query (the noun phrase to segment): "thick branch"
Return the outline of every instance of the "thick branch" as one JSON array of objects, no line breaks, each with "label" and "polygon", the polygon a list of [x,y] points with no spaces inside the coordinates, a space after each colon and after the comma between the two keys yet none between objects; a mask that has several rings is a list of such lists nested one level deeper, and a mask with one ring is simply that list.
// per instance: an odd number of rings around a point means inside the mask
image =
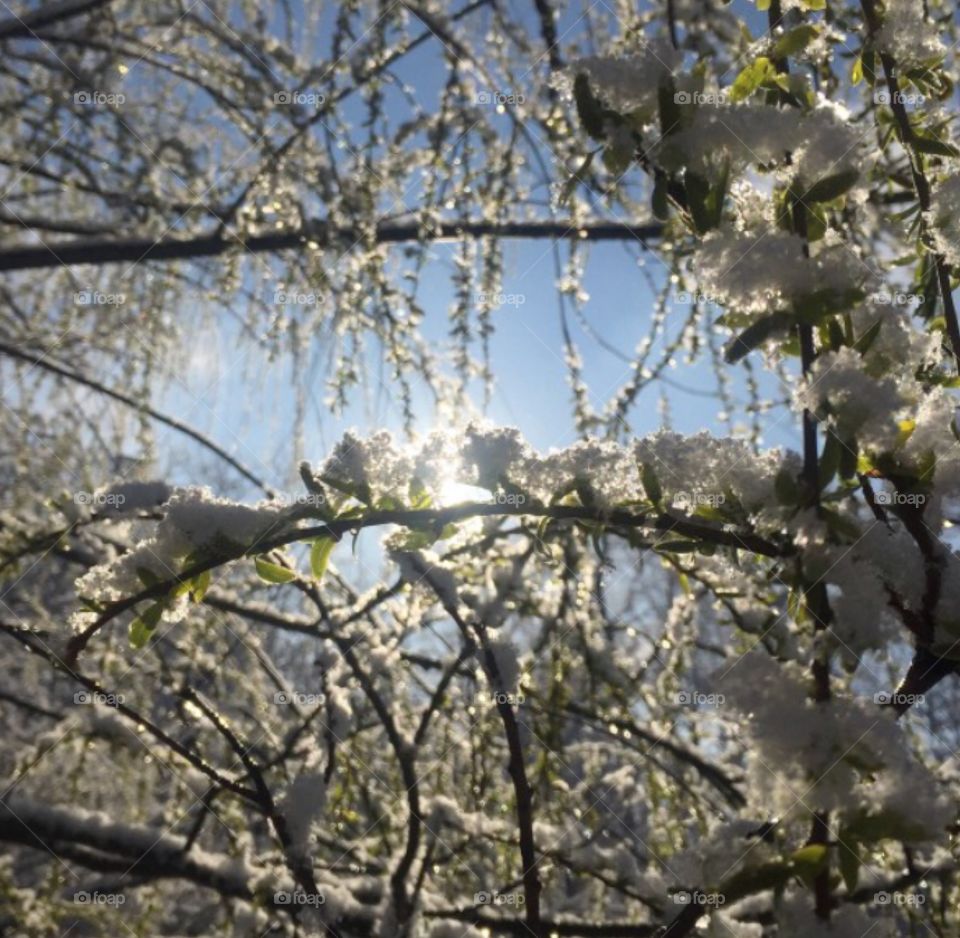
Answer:
[{"label": "thick branch", "polygon": [[0,22],[0,39],[27,38],[35,38],[35,32],[107,5],[114,0],[61,0],[46,5],[35,11],[18,16],[13,16]]},{"label": "thick branch", "polygon": [[[325,247],[336,246],[346,249],[364,239],[362,233],[350,228],[332,228],[321,222],[303,229],[252,236],[245,239],[225,238],[215,234],[186,239],[175,238],[111,240],[80,240],[0,249],[0,272],[85,264],[96,265],[194,259],[219,256],[231,250],[241,249],[253,253],[271,253],[286,250],[303,250],[310,241]],[[566,221],[497,223],[481,221],[477,222],[445,222],[426,235],[415,223],[392,223],[377,225],[375,238],[379,244],[453,240],[464,238],[496,237],[518,239],[582,239],[593,241],[637,241],[645,247],[647,239],[656,239],[662,234],[662,226],[656,223],[631,225],[617,222],[601,222],[579,225]]]}]

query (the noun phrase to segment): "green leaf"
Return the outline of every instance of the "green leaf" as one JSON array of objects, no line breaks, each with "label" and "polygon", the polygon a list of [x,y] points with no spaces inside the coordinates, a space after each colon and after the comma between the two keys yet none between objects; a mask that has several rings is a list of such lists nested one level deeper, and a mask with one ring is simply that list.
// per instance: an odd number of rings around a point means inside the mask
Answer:
[{"label": "green leaf", "polygon": [[631,166],[635,153],[635,147],[631,138],[627,140],[619,134],[603,149],[602,160],[607,170],[614,175],[621,176]]},{"label": "green leaf", "polygon": [[797,479],[791,471],[784,467],[777,472],[774,482],[775,494],[779,504],[785,506],[793,506],[800,504],[801,490]]},{"label": "green leaf", "polygon": [[847,192],[858,181],[860,174],[857,169],[851,169],[823,178],[810,187],[802,196],[802,201],[815,203],[832,201]]},{"label": "green leaf", "polygon": [[373,500],[373,496],[369,486],[366,482],[355,482],[348,480],[342,479],[325,474],[321,478],[324,483],[337,491],[354,498],[367,505],[371,504]]},{"label": "green leaf", "polygon": [[658,89],[658,111],[661,136],[667,137],[681,129],[682,125],[683,110],[676,96],[676,88],[669,76],[659,82]]},{"label": "green leaf", "polygon": [[692,216],[697,232],[701,234],[705,233],[711,229],[711,217],[707,202],[710,192],[709,182],[702,176],[689,170],[683,175],[688,207]]},{"label": "green leaf", "polygon": [[282,584],[287,583],[295,579],[297,575],[295,571],[271,562],[265,559],[261,556],[254,557],[256,571],[260,578],[269,583],[276,584]]},{"label": "green leaf", "polygon": [[659,542],[653,545],[654,549],[659,552],[682,553],[693,553],[699,551],[702,546],[701,542],[689,540],[676,540]]},{"label": "green leaf", "polygon": [[150,589],[163,582],[162,578],[148,568],[139,566],[136,569],[137,576],[145,588]]},{"label": "green leaf", "polygon": [[864,298],[865,294],[861,289],[852,288],[839,290],[834,288],[825,288],[798,298],[794,303],[794,310],[798,319],[805,324],[812,325],[817,325],[828,316],[843,312],[849,309]]},{"label": "green leaf", "polygon": [[656,172],[652,197],[652,211],[655,218],[660,221],[668,221],[669,213],[668,188],[668,181],[666,175],[662,172]]},{"label": "green leaf", "polygon": [[717,893],[724,896],[727,903],[733,903],[747,896],[782,887],[789,881],[791,873],[790,867],[780,859],[757,866],[750,866],[736,873],[721,883]]},{"label": "green leaf", "polygon": [[761,56],[754,62],[747,66],[738,74],[731,87],[729,93],[730,100],[735,103],[745,100],[759,88],[764,82],[776,80],[778,72],[769,58]]},{"label": "green leaf", "polygon": [[605,139],[605,110],[599,100],[594,96],[590,86],[588,77],[581,72],[575,77],[573,91],[578,115],[585,130],[590,137],[596,140],[601,141]]},{"label": "green leaf", "polygon": [[128,635],[130,644],[133,648],[138,649],[145,646],[160,620],[166,606],[165,602],[161,601],[153,604],[130,623]]},{"label": "green leaf", "polygon": [[862,813],[849,823],[846,828],[846,837],[852,837],[857,841],[871,843],[889,839],[910,842],[925,839],[930,833],[921,825],[894,810],[884,809],[877,814]]},{"label": "green leaf", "polygon": [[860,539],[862,533],[859,527],[853,520],[825,507],[820,507],[819,512],[820,516],[826,523],[829,531],[837,537],[854,542]]},{"label": "green leaf", "polygon": [[329,560],[336,542],[332,537],[318,537],[312,542],[310,554],[310,565],[313,576],[318,580],[322,579],[328,566]]},{"label": "green leaf", "polygon": [[913,145],[916,150],[922,153],[939,156],[952,157],[960,156],[960,150],[954,145],[934,137],[914,134]]},{"label": "green leaf", "polygon": [[846,831],[841,831],[838,848],[838,864],[842,877],[847,889],[848,894],[853,893],[856,889],[860,867],[862,863],[856,842]]},{"label": "green leaf", "polygon": [[882,319],[878,319],[858,338],[854,344],[858,351],[863,355],[868,351],[878,337],[882,324]]},{"label": "green leaf", "polygon": [[189,583],[189,594],[192,601],[198,603],[202,601],[208,590],[212,579],[212,574],[210,570],[206,570],[194,577]]},{"label": "green leaf", "polygon": [[857,474],[859,459],[858,445],[856,439],[850,439],[843,442],[841,449],[839,469],[839,473],[841,478],[846,480],[851,479]]},{"label": "green leaf", "polygon": [[855,61],[851,73],[851,81],[854,86],[858,85],[863,81],[864,77],[863,61],[862,56],[858,56]]},{"label": "green leaf", "polygon": [[804,5],[806,9],[814,11],[826,10],[826,0],[804,0]]},{"label": "green leaf", "polygon": [[662,489],[655,471],[650,463],[641,463],[641,479],[644,490],[647,496],[654,505],[659,508],[661,504],[663,495]]},{"label": "green leaf", "polygon": [[787,311],[777,311],[759,319],[728,343],[725,352],[725,359],[728,364],[733,364],[739,361],[750,352],[778,334],[787,331],[794,322],[793,318]]},{"label": "green leaf", "polygon": [[828,430],[826,436],[825,441],[818,468],[818,478],[821,491],[827,488],[839,470],[842,450],[842,445],[839,439],[832,431]]},{"label": "green leaf", "polygon": [[812,886],[813,882],[817,876],[827,868],[829,858],[828,847],[824,844],[810,844],[794,852],[788,859],[793,872],[800,876],[808,886]]},{"label": "green leaf", "polygon": [[773,58],[784,58],[802,52],[818,34],[818,28],[810,24],[804,24],[791,29],[779,38],[773,46]]}]

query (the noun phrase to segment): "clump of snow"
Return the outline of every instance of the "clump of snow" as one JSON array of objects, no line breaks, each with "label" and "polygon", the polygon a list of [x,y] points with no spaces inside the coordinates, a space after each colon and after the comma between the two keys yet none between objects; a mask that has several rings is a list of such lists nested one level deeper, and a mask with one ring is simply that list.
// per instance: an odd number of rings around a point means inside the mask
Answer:
[{"label": "clump of snow", "polygon": [[568,73],[571,78],[583,73],[589,79],[592,92],[610,108],[621,113],[632,112],[650,114],[656,111],[659,84],[680,65],[680,56],[669,43],[661,40],[646,41],[642,49],[636,54],[618,57],[606,56],[592,56],[579,59],[570,64]]},{"label": "clump of snow", "polygon": [[[488,640],[487,647],[495,663],[496,674],[491,676],[491,680],[496,679],[500,684],[494,689],[499,693],[514,694],[518,689],[520,674],[520,667],[516,647],[509,639],[498,636]],[[486,666],[486,657],[482,651],[478,651],[478,655],[483,655],[483,661]]]},{"label": "clump of snow", "polygon": [[897,441],[900,430],[897,416],[904,408],[913,403],[913,399],[904,395],[904,384],[895,377],[876,378],[866,372],[864,359],[853,348],[845,347],[837,351],[825,352],[818,357],[806,382],[801,386],[796,396],[796,408],[808,407],[822,421],[829,421],[841,439],[856,439],[863,448],[880,453],[890,451]]},{"label": "clump of snow", "polygon": [[[285,529],[289,525],[288,508],[282,504],[269,502],[253,507],[216,497],[207,487],[177,488],[166,503],[164,516],[155,529],[154,535],[118,558],[93,568],[76,581],[78,595],[94,600],[109,602],[133,595],[145,587],[140,571],[146,571],[158,580],[169,580],[183,569],[185,557],[198,552],[241,552]],[[170,622],[175,609],[164,616]]]},{"label": "clump of snow", "polygon": [[785,171],[802,187],[837,174],[861,170],[865,156],[863,139],[844,111],[824,102],[806,114],[799,115],[790,110],[758,103],[726,104],[721,102],[703,104],[693,111],[688,125],[661,139],[655,152],[657,161],[666,168],[675,171],[689,169],[711,178],[727,162],[735,172],[752,165],[767,169],[784,166],[790,159]]},{"label": "clump of snow", "polygon": [[322,815],[326,801],[326,787],[322,772],[315,769],[305,768],[289,785],[280,804],[280,809],[286,822],[287,829],[293,848],[301,851],[307,848],[312,823]]},{"label": "clump of snow", "polygon": [[926,21],[924,4],[906,0],[886,0],[882,26],[874,38],[877,47],[890,54],[895,60],[898,71],[942,58],[946,51],[934,25]]},{"label": "clump of snow", "polygon": [[389,431],[380,431],[368,437],[362,437],[354,431],[348,431],[335,446],[331,455],[321,466],[320,477],[328,477],[362,488],[368,488],[375,499],[384,495],[388,495],[405,499],[413,476],[413,465],[409,455],[396,445]]},{"label": "clump of snow", "polygon": [[824,245],[810,258],[804,256],[805,242],[796,235],[771,228],[745,232],[722,228],[706,236],[695,258],[696,272],[705,290],[719,303],[741,312],[764,313],[786,308],[798,300],[824,290],[846,291],[862,287],[865,277],[865,268],[853,262],[848,249],[839,245]]},{"label": "clump of snow", "polygon": [[936,779],[915,757],[902,730],[891,711],[880,709],[872,696],[861,698],[833,696],[829,702],[814,702],[809,673],[798,664],[776,662],[765,653],[754,650],[719,675],[717,684],[728,704],[748,719],[740,726],[746,729],[748,778],[754,800],[780,815],[806,817],[811,810],[837,811],[840,817],[852,820],[866,816],[895,816],[908,825],[917,843],[940,835],[952,818],[950,806],[937,792]]},{"label": "clump of snow", "polygon": [[931,194],[931,208],[925,217],[932,235],[936,248],[952,266],[960,264],[960,174],[953,174],[937,184]]}]

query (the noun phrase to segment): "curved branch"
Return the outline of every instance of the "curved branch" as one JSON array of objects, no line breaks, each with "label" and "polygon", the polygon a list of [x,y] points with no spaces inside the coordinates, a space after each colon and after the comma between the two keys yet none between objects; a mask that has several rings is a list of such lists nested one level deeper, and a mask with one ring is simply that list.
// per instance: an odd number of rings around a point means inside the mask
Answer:
[{"label": "curved branch", "polygon": [[258,487],[270,498],[275,493],[266,483],[219,446],[188,425],[175,418],[167,416],[151,407],[82,374],[50,360],[45,352],[30,353],[0,341],[0,354],[21,360],[33,366],[88,387],[97,392],[116,400],[189,437],[227,463],[246,479]]}]

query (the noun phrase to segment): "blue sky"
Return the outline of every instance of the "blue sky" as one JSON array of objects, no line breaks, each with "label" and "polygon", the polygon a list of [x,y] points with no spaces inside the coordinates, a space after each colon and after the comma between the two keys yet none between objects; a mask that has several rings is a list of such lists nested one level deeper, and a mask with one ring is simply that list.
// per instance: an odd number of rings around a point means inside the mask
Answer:
[{"label": "blue sky", "polygon": [[[303,453],[319,461],[344,428],[352,426],[368,431],[382,427],[400,430],[399,410],[372,384],[340,418],[323,411],[323,374],[293,373],[285,356],[271,361],[259,350],[241,347],[233,319],[218,315],[218,326],[195,337],[184,357],[168,363],[175,374],[161,407],[198,427],[281,486],[295,477],[293,430],[297,382],[312,402],[304,422]],[[496,389],[486,415],[495,422],[517,426],[540,448],[563,445],[574,439],[552,252],[547,242],[514,241],[506,244],[503,292],[523,297],[522,305],[505,305],[495,312],[491,356]],[[653,254],[642,252],[635,243],[593,245],[584,285],[590,297],[582,315],[603,338],[629,356],[649,330],[654,300],[636,262],[641,255],[659,285],[664,270]],[[705,428],[724,434],[727,428],[716,419],[719,401],[657,382],[643,391],[628,418],[635,433],[643,435],[660,427],[659,394],[666,390],[673,428],[686,433]],[[427,314],[423,332],[438,354],[448,341],[448,311],[453,299],[449,262],[454,246],[437,246],[422,281],[420,301]],[[598,409],[627,377],[628,365],[585,333],[568,306],[568,322],[583,360],[584,375]],[[423,100],[433,100],[443,75],[437,42],[427,42],[397,70]],[[715,392],[717,380],[706,357],[688,366],[679,355],[668,377],[690,388]],[[169,474],[178,482],[194,481],[195,470],[183,457],[183,439],[168,434],[159,452],[168,454]],[[771,428],[765,443],[798,446],[796,421],[787,417]],[[437,419],[423,388],[418,396],[418,430],[429,430]],[[751,4],[738,0],[731,6],[758,31],[764,23]],[[670,314],[666,333],[672,337],[687,314],[684,304],[677,304]],[[575,10],[560,20],[559,34],[576,37]],[[734,390],[743,390],[743,366],[730,369]],[[762,382],[768,396],[779,396],[775,377]],[[482,390],[475,386],[473,397],[477,411],[482,408]],[[265,297],[263,323],[266,329],[272,297]],[[376,375],[376,351],[371,352],[371,374]]]}]

